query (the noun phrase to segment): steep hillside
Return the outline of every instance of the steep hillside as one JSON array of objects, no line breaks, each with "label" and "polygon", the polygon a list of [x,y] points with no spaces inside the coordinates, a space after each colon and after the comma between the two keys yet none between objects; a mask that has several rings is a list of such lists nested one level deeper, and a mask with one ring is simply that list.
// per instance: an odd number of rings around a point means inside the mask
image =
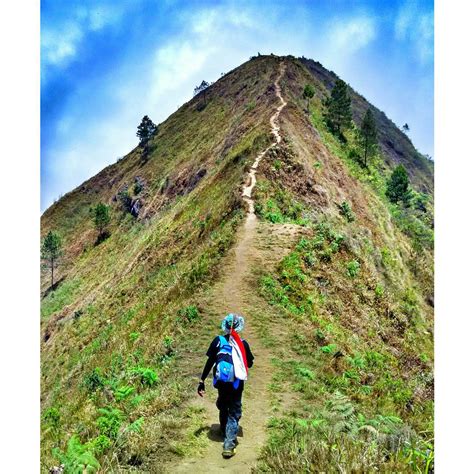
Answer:
[{"label": "steep hillside", "polygon": [[[42,468],[45,472],[62,459],[69,468],[82,452],[105,471],[176,472],[220,470],[223,466],[214,447],[212,389],[208,387],[209,403],[191,401],[210,338],[217,333],[220,320],[230,310],[246,315],[248,340],[255,349],[256,363],[244,396],[243,438],[232,466],[236,471],[295,472],[335,469],[336,464],[350,471],[368,468],[403,471],[432,465],[433,379],[432,168],[393,123],[374,107],[381,151],[366,169],[350,157],[356,144],[354,130],[348,130],[344,144],[330,133],[323,120],[324,103],[336,76],[311,60],[261,55],[231,71],[160,124],[145,161],[139,147],[55,203],[42,216],[42,235],[53,229],[63,237],[65,249],[55,288],[51,290],[46,270],[42,284],[41,334],[42,338]],[[423,210],[390,203],[385,196],[386,178],[400,161],[408,170],[414,189],[423,193]],[[89,209],[100,201],[112,206],[110,237],[99,242]],[[356,127],[368,104],[358,93],[350,91]],[[307,114],[301,92],[308,82],[317,89]],[[134,217],[123,205],[125,195],[136,211]]]}]

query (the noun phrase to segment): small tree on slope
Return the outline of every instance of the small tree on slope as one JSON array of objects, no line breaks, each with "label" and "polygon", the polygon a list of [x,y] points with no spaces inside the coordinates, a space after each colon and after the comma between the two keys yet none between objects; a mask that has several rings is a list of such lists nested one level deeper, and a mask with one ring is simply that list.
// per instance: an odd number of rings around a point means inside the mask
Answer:
[{"label": "small tree on slope", "polygon": [[312,99],[313,98],[315,94],[315,90],[313,86],[309,84],[306,84],[304,88],[303,94],[303,98],[307,99],[307,113],[309,113],[309,105],[310,99]]},{"label": "small tree on slope", "polygon": [[375,153],[377,142],[377,130],[375,121],[374,117],[370,108],[368,108],[364,116],[363,120],[359,134],[359,142],[363,150],[364,154],[364,161],[363,159],[364,166],[367,166],[367,159]]},{"label": "small tree on slope", "polygon": [[109,224],[111,220],[110,213],[110,207],[100,201],[93,209],[93,216],[94,224],[97,229],[99,233],[98,237],[99,239],[105,235],[106,229]]},{"label": "small tree on slope", "polygon": [[392,173],[390,178],[387,182],[386,194],[390,201],[394,203],[401,201],[406,204],[408,204],[410,197],[409,184],[409,180],[407,172],[403,165],[398,165]]},{"label": "small tree on slope", "polygon": [[145,158],[148,154],[149,148],[149,141],[153,135],[157,130],[157,125],[153,123],[151,119],[146,115],[145,115],[142,120],[137,130],[137,136],[140,140],[139,144],[143,150],[143,155]]},{"label": "small tree on slope", "polygon": [[62,254],[62,244],[60,236],[54,231],[50,231],[43,240],[41,247],[41,259],[45,261],[46,265],[50,268],[51,272],[51,287],[55,286],[54,285],[54,269],[57,264],[58,260]]},{"label": "small tree on slope", "polygon": [[351,100],[348,93],[348,89],[346,83],[340,79],[337,79],[334,87],[331,92],[331,96],[325,101],[326,109],[324,116],[328,126],[332,132],[340,136],[341,136],[344,129],[350,127],[352,119]]}]

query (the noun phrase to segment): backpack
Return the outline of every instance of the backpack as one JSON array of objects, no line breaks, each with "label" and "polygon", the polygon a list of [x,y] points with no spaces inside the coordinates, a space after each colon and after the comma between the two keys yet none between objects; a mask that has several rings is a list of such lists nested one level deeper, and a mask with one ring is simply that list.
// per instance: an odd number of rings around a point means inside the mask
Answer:
[{"label": "backpack", "polygon": [[234,373],[234,367],[232,357],[232,347],[230,343],[226,340],[224,336],[219,336],[219,349],[217,354],[216,367],[216,372],[214,378],[213,385],[216,386],[217,382],[226,383],[233,383],[234,388],[238,388],[240,380],[236,379]]}]

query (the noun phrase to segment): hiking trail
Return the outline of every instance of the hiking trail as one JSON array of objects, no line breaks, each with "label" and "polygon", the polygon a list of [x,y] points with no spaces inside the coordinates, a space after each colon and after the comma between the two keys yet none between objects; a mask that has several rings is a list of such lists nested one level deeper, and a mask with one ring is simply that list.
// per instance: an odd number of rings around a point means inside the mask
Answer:
[{"label": "hiking trail", "polygon": [[[266,435],[265,431],[267,422],[271,414],[271,395],[268,388],[272,375],[271,350],[265,347],[259,337],[255,316],[262,304],[252,273],[252,268],[267,268],[270,261],[277,262],[288,249],[300,232],[299,226],[288,224],[276,225],[257,220],[252,192],[256,184],[256,175],[259,163],[270,149],[277,146],[282,141],[278,120],[280,113],[287,104],[281,94],[280,81],[285,71],[285,64],[281,61],[278,75],[274,83],[276,95],[281,103],[270,118],[271,132],[275,137],[275,141],[257,156],[247,176],[246,182],[242,190],[242,196],[247,205],[247,213],[244,225],[238,230],[236,243],[223,262],[223,278],[212,287],[205,299],[206,311],[221,319],[229,312],[245,315],[245,327],[241,337],[248,340],[255,357],[255,364],[249,371],[249,376],[243,395],[243,415],[241,421],[236,455],[230,459],[222,459],[222,446],[223,440],[219,434],[218,411],[215,405],[217,392],[212,386],[212,375],[206,381],[206,392],[203,399],[194,400],[192,405],[204,407],[210,445],[201,457],[185,458],[176,466],[172,467],[168,472],[212,473],[217,472],[242,473],[249,472],[256,464],[259,452],[265,441]],[[203,367],[206,358],[200,355]]]}]

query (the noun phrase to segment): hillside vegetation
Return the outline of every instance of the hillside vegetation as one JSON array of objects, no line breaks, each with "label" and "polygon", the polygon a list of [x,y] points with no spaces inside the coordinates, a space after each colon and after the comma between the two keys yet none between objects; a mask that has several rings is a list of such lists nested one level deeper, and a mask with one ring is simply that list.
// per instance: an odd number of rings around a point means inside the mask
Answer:
[{"label": "hillside vegetation", "polygon": [[[257,396],[269,401],[271,412],[265,422],[266,433],[263,449],[255,454],[254,470],[261,472],[369,471],[430,472],[433,468],[433,165],[415,149],[408,138],[381,112],[350,88],[354,124],[341,138],[330,132],[324,117],[326,101],[337,77],[316,62],[292,57],[258,56],[232,71],[194,97],[160,125],[149,142],[146,157],[140,146],[53,204],[42,216],[42,237],[54,230],[61,236],[64,248],[53,289],[45,268],[41,286],[41,346],[42,471],[64,462],[67,472],[81,472],[82,465],[101,472],[171,472],[193,452],[206,456],[209,440],[202,428],[209,422],[200,407],[190,402],[211,336],[217,334],[220,320],[229,310],[218,288],[231,284],[232,254],[238,246],[247,209],[240,193],[256,156],[273,142],[269,121],[279,103],[274,90],[282,61],[284,72],[279,83],[286,104],[278,118],[282,141],[266,153],[258,167],[253,195],[258,223],[245,255],[252,255],[240,290],[245,296],[242,311],[261,347],[260,360],[268,360],[268,383]],[[379,150],[366,166],[361,165],[356,131],[368,106],[373,111],[379,135]],[[410,203],[392,203],[386,195],[387,180],[398,163],[406,167],[411,185]],[[107,234],[99,237],[90,210],[99,203],[111,206]],[[308,109],[302,90],[309,83],[316,90]]]}]

